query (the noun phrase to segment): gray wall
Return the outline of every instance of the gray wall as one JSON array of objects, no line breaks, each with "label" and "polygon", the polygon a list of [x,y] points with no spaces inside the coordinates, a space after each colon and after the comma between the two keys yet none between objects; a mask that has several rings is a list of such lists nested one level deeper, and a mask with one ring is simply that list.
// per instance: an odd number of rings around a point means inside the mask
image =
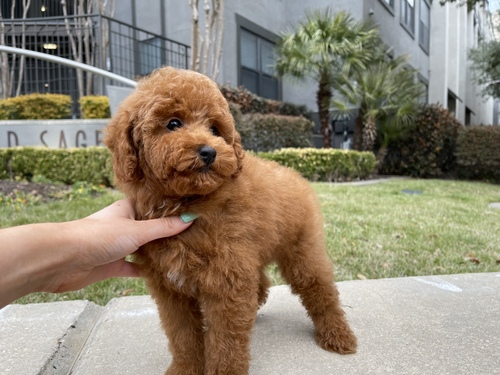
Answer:
[{"label": "gray wall", "polygon": [[[478,94],[481,89],[472,83],[467,55],[468,48],[476,46],[477,30],[473,25],[473,12],[468,13],[466,7],[458,7],[456,4],[441,6],[438,1],[433,1],[431,7],[431,28],[430,55],[420,47],[418,37],[421,0],[415,0],[415,32],[412,36],[400,24],[400,0],[395,0],[394,10],[389,12],[380,0],[252,0],[234,0],[225,2],[225,17],[223,55],[220,74],[218,78],[219,83],[227,83],[233,86],[238,86],[237,55],[238,35],[236,14],[241,16],[258,26],[277,35],[296,26],[299,21],[304,19],[306,11],[330,7],[334,10],[347,10],[357,19],[373,19],[380,29],[383,40],[392,48],[394,57],[407,52],[411,57],[410,65],[419,71],[423,79],[429,82],[428,98],[430,103],[440,103],[446,107],[448,98],[448,90],[452,91],[461,99],[457,101],[456,115],[459,120],[464,121],[466,106],[474,112],[473,123],[491,123],[493,119],[493,100],[483,100]],[[164,30],[169,38],[187,45],[191,45],[191,10],[187,0],[135,0],[135,19],[138,27],[160,34]],[[316,89],[316,82],[296,82],[286,78],[282,81],[282,95],[284,101],[307,105],[311,110],[316,111],[315,95]],[[131,7],[134,0],[120,0],[120,5],[116,12],[116,17],[121,20],[132,23]],[[200,28],[203,28],[203,14],[200,14]],[[162,8],[165,12],[164,17],[160,17]],[[164,1],[164,8],[159,2]],[[482,21],[488,20],[483,16]]]}]

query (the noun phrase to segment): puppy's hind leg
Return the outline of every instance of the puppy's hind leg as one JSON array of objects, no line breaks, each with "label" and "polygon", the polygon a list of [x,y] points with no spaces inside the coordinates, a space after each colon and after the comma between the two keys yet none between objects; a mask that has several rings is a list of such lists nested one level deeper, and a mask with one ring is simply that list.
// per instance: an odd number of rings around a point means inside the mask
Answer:
[{"label": "puppy's hind leg", "polygon": [[270,284],[271,284],[266,274],[264,269],[260,269],[260,279],[258,295],[258,302],[259,306],[260,306],[264,305],[267,300]]},{"label": "puppy's hind leg", "polygon": [[337,352],[341,354],[348,354],[356,352],[357,341],[345,318],[345,314],[340,305],[338,291],[333,280],[333,271],[331,263],[323,246],[313,241],[302,241],[294,247],[283,252],[277,261],[283,276],[291,286],[293,293],[298,295],[313,321],[315,328],[316,341],[323,349]]}]

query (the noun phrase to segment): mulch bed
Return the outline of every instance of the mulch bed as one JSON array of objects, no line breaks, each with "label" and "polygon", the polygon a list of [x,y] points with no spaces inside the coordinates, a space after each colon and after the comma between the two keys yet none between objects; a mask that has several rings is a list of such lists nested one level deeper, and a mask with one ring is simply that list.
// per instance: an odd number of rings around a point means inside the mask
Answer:
[{"label": "mulch bed", "polygon": [[0,194],[14,198],[20,194],[30,195],[43,201],[47,201],[52,199],[56,193],[67,190],[71,189],[71,186],[60,184],[32,183],[34,182],[21,182],[9,180],[0,180]]}]

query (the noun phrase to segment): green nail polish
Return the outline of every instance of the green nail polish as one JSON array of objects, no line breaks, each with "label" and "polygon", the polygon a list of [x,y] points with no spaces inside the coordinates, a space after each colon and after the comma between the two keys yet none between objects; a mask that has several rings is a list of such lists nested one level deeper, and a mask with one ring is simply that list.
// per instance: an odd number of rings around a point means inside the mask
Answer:
[{"label": "green nail polish", "polygon": [[181,220],[185,223],[188,223],[194,221],[195,219],[199,217],[199,215],[194,213],[190,213],[188,212],[180,215]]}]

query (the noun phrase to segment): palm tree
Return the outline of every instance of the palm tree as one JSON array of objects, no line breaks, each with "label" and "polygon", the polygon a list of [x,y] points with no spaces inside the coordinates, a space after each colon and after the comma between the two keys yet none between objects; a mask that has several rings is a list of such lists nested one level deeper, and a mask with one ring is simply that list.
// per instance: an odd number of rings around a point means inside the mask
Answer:
[{"label": "palm tree", "polygon": [[340,12],[334,15],[329,8],[323,11],[316,11],[308,14],[305,21],[300,23],[295,31],[283,35],[277,46],[276,71],[279,76],[287,75],[300,80],[310,78],[318,83],[318,89],[316,95],[319,117],[324,141],[324,147],[331,147],[331,129],[329,125],[329,114],[330,104],[333,97],[333,87],[337,79],[342,75],[349,75],[352,69],[365,69],[372,55],[373,48],[366,48],[376,43],[379,39],[378,31],[371,22],[356,21],[347,12]]},{"label": "palm tree", "polygon": [[391,141],[402,136],[407,128],[412,123],[418,109],[418,102],[424,92],[423,86],[415,81],[416,73],[415,69],[408,68],[407,64],[409,59],[408,55],[401,55],[390,61],[383,58],[368,66],[366,70],[358,70],[348,76],[344,76],[337,89],[343,100],[333,100],[333,105],[343,113],[347,113],[353,105],[359,108],[358,115],[356,120],[353,144],[353,148],[357,150],[372,151],[377,138],[377,129],[381,135],[380,147],[377,157],[382,161],[385,156],[386,150]]}]

